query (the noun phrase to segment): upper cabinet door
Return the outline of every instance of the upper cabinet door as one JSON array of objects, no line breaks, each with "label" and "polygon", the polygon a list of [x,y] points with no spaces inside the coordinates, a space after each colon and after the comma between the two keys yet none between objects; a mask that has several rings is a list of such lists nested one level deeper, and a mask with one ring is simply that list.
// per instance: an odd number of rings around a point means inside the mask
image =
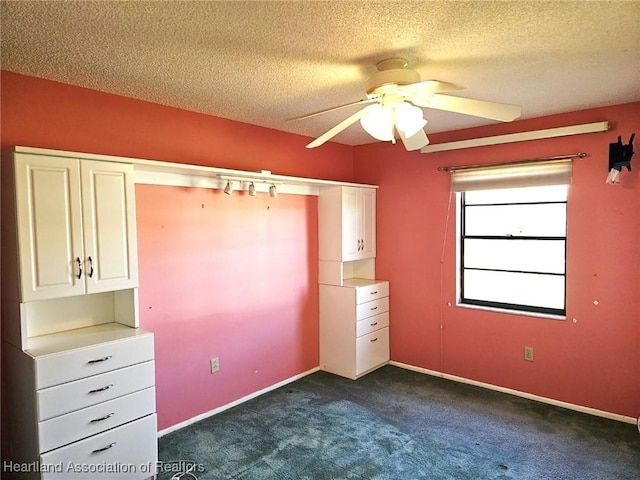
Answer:
[{"label": "upper cabinet door", "polygon": [[354,260],[360,258],[361,243],[359,205],[360,192],[358,188],[346,187],[342,189],[342,253],[341,260],[346,261]]},{"label": "upper cabinet door", "polygon": [[361,245],[360,258],[372,258],[376,257],[376,190],[372,189],[360,189],[360,202],[358,210],[359,217]]},{"label": "upper cabinet door", "polygon": [[17,216],[21,295],[21,301],[27,301],[76,295],[84,293],[82,228],[81,205],[81,194],[78,161],[73,159],[20,154],[16,155],[15,166],[16,188],[16,212]]},{"label": "upper cabinet door", "polygon": [[339,187],[323,187],[320,192],[319,207],[319,260],[345,262],[376,257],[376,192],[375,188],[353,187]]},{"label": "upper cabinet door", "polygon": [[23,302],[102,292],[137,287],[138,279],[133,165],[30,154],[15,154],[16,205],[20,277],[20,301]]},{"label": "upper cabinet door", "polygon": [[95,293],[136,287],[138,283],[137,251],[133,170],[133,165],[95,161],[81,160],[81,168],[84,234],[84,262],[87,293]]}]

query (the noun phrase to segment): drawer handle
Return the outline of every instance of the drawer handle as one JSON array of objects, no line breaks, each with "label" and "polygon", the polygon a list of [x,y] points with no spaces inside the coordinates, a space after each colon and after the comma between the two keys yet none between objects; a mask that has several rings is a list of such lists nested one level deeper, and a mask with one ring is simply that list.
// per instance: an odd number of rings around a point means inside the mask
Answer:
[{"label": "drawer handle", "polygon": [[371,323],[370,326],[375,326],[379,323],[377,322],[373,323]]},{"label": "drawer handle", "polygon": [[115,413],[113,412],[102,417],[90,420],[89,424],[90,423],[95,423],[103,421],[108,419],[115,415]]},{"label": "drawer handle", "polygon": [[89,278],[92,278],[93,276],[94,270],[93,261],[91,256],[89,256],[88,259],[90,267],[90,270],[88,274]]},{"label": "drawer handle", "polygon": [[374,295],[378,293],[378,291],[372,291],[374,292],[370,292],[370,294]]},{"label": "drawer handle", "polygon": [[116,442],[112,442],[112,443],[105,447],[93,450],[92,453],[93,454],[105,451],[112,448],[116,445]]},{"label": "drawer handle", "polygon": [[377,310],[378,307],[376,305],[375,307],[371,307],[370,310]]},{"label": "drawer handle", "polygon": [[83,271],[82,267],[82,263],[79,257],[77,257],[76,260],[78,267],[77,279],[81,279]]},{"label": "drawer handle", "polygon": [[108,356],[102,358],[91,360],[86,363],[90,364],[94,364],[103,362],[108,360],[112,358],[112,354]]},{"label": "drawer handle", "polygon": [[97,393],[108,390],[114,386],[113,384],[109,384],[109,385],[96,389],[90,390],[89,392],[90,394],[95,393]]},{"label": "drawer handle", "polygon": [[375,342],[379,339],[377,337],[374,339],[370,340],[370,342]]}]

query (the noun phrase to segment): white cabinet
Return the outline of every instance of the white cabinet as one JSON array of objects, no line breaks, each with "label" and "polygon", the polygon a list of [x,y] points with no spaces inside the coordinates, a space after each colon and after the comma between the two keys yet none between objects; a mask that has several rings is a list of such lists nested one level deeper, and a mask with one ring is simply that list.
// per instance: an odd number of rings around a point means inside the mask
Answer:
[{"label": "white cabinet", "polygon": [[376,257],[376,192],[375,188],[338,186],[322,188],[319,195],[319,257],[321,261],[337,261],[344,262]]},{"label": "white cabinet", "polygon": [[[8,404],[8,448],[3,473],[12,478],[12,466],[37,465],[41,468],[19,474],[16,478],[83,480],[90,478],[141,480],[154,476],[157,457],[157,439],[153,334],[139,329],[137,284],[138,280],[133,165],[100,157],[52,151],[40,153],[26,147],[18,147],[2,156],[2,341],[4,382],[3,398]],[[132,465],[135,470],[94,472],[100,466]]]},{"label": "white cabinet", "polygon": [[346,279],[342,286],[334,285],[320,285],[319,297],[320,307],[320,369],[352,379],[355,379],[389,362],[389,283],[385,281],[361,279]]},{"label": "white cabinet", "polygon": [[119,163],[50,156],[15,153],[15,199],[20,280],[19,298],[22,302],[131,288],[136,287],[138,279],[133,172],[133,166]]},{"label": "white cabinet", "polygon": [[147,466],[155,467],[157,459],[157,435],[153,333],[112,323],[103,325],[31,338],[29,349],[22,351],[13,346],[8,347],[7,358],[13,368],[8,376],[11,446],[11,459],[15,464],[36,462],[44,468],[41,472],[33,472],[31,476],[18,478],[81,480],[88,478],[87,468],[97,468],[101,464],[132,466],[121,472],[90,472],[92,478],[142,480],[155,474]]}]

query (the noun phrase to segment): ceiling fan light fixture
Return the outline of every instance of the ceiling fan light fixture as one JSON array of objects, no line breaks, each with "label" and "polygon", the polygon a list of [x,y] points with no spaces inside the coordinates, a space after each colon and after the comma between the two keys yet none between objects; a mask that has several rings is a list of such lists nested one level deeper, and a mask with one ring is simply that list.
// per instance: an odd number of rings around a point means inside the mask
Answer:
[{"label": "ceiling fan light fixture", "polygon": [[423,112],[420,108],[405,102],[396,104],[394,110],[396,127],[408,138],[413,136],[427,124],[427,120],[424,119]]},{"label": "ceiling fan light fixture", "polygon": [[392,110],[380,104],[376,104],[366,107],[367,113],[361,117],[360,122],[365,131],[378,140],[383,141],[393,141],[395,138],[393,132],[394,123]]}]

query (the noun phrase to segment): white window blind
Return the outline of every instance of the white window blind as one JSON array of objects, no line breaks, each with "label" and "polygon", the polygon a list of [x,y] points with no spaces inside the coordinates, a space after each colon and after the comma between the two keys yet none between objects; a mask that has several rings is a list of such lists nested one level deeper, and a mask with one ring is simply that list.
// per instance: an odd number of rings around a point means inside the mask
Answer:
[{"label": "white window blind", "polygon": [[566,185],[571,183],[572,163],[571,158],[561,160],[545,161],[517,164],[492,166],[468,167],[451,168],[451,192],[527,187],[549,185]]}]

